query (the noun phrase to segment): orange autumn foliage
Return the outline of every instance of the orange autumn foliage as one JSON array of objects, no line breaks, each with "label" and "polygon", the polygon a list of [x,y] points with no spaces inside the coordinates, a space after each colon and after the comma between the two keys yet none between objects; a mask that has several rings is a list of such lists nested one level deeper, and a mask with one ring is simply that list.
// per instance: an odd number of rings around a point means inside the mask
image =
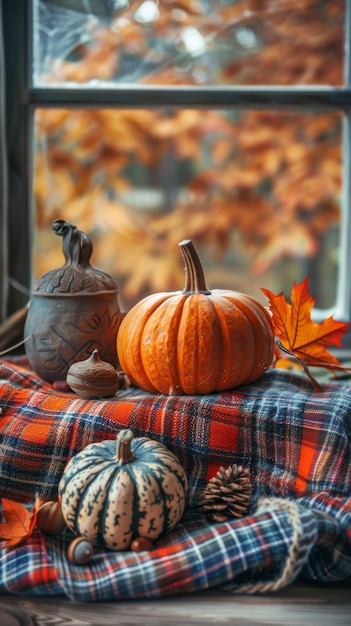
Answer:
[{"label": "orange autumn foliage", "polygon": [[0,523],[0,542],[4,548],[13,548],[31,535],[36,524],[36,517],[38,508],[40,504],[39,499],[30,510],[21,503],[4,498],[1,499],[2,516],[4,521]]},{"label": "orange autumn foliage", "polygon": [[343,368],[336,356],[330,353],[327,348],[334,346],[342,346],[342,338],[351,324],[335,320],[332,315],[318,323],[312,319],[311,314],[315,301],[309,292],[308,283],[308,276],[299,284],[294,283],[291,293],[291,304],[287,302],[283,293],[275,295],[268,289],[262,288],[263,292],[269,300],[274,332],[278,340],[278,346],[283,352],[293,356],[301,362],[306,372],[306,366],[317,366],[332,370],[340,370],[347,371],[347,368]]},{"label": "orange autumn foliage", "polygon": [[[52,251],[51,221],[60,217],[77,224],[93,238],[97,264],[115,276],[128,308],[143,296],[161,290],[174,290],[182,279],[182,268],[178,261],[177,242],[185,238],[191,238],[200,250],[207,250],[217,261],[232,253],[234,233],[240,235],[239,259],[244,259],[259,288],[259,275],[270,271],[283,259],[312,259],[318,254],[324,235],[340,221],[341,157],[341,115],[333,112],[296,113],[288,110],[268,111],[241,110],[240,116],[216,109],[201,110],[119,109],[36,110],[36,134],[38,149],[36,156],[34,188],[37,222],[42,238],[35,247],[37,276],[62,263],[62,250]],[[342,85],[344,2],[322,3],[316,0],[285,0],[279,3],[268,0],[242,0],[235,3],[213,3],[214,9],[205,10],[205,3],[192,0],[172,0],[158,4],[160,16],[147,27],[133,18],[141,3],[134,0],[117,12],[111,24],[91,26],[89,46],[79,42],[69,58],[54,60],[44,78],[47,83],[64,84],[66,80],[82,83],[94,80],[121,81],[122,57],[133,58],[136,73],[141,68],[140,84],[175,85],[182,84],[265,85]],[[243,49],[208,70],[201,56],[193,56],[190,70],[181,72],[173,57],[152,49],[150,35],[159,42],[180,39],[184,28],[196,28],[206,41],[210,55],[216,41],[232,47],[240,30],[254,33],[259,44],[250,51]],[[230,285],[243,292],[247,281],[240,282],[240,268],[235,277],[227,273],[222,287]],[[142,190],[141,206],[136,210],[129,202],[130,195]]]}]

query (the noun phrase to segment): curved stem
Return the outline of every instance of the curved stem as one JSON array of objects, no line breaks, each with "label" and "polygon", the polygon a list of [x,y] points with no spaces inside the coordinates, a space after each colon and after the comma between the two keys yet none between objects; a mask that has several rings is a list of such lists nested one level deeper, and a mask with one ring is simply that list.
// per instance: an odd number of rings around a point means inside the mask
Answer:
[{"label": "curved stem", "polygon": [[63,251],[67,265],[71,265],[76,266],[81,265],[85,268],[89,266],[93,248],[91,241],[87,235],[81,231],[74,225],[62,219],[58,219],[53,222],[52,227],[53,232],[63,238]]},{"label": "curved stem", "polygon": [[134,437],[133,432],[129,429],[123,429],[118,433],[117,438],[116,460],[122,464],[127,463],[133,461],[135,457],[132,452],[131,447],[131,443]]},{"label": "curved stem", "polygon": [[182,255],[185,267],[185,286],[182,293],[200,293],[209,294],[211,293],[207,288],[203,271],[200,259],[191,240],[184,240],[178,244]]}]

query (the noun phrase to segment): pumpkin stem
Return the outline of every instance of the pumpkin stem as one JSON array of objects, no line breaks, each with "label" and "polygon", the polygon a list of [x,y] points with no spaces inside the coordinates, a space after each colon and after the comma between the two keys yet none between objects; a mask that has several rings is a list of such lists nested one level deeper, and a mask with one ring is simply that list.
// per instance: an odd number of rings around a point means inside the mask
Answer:
[{"label": "pumpkin stem", "polygon": [[200,259],[194,246],[191,240],[184,240],[178,244],[182,255],[185,266],[185,286],[182,293],[201,293],[208,294],[212,293],[207,288],[203,270]]},{"label": "pumpkin stem", "polygon": [[131,443],[134,436],[132,430],[128,429],[123,429],[118,433],[117,437],[117,441],[116,460],[122,464],[130,462],[136,459],[131,450]]}]

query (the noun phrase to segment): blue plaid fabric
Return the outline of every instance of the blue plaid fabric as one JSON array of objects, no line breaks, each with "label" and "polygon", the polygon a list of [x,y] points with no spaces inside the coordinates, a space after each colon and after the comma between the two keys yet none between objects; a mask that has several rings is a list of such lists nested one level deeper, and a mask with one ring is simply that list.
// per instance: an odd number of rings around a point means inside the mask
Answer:
[{"label": "blue plaid fabric", "polygon": [[[328,498],[319,497],[315,500],[308,498],[286,503],[285,499],[269,498],[262,500],[254,514],[236,521],[211,524],[203,520],[193,520],[180,524],[169,534],[161,538],[151,552],[106,552],[97,548],[91,561],[83,566],[71,565],[66,556],[66,549],[72,537],[67,531],[59,537],[45,537],[38,531],[25,543],[8,552],[2,551],[0,559],[0,591],[28,595],[63,595],[75,601],[97,601],[119,599],[154,598],[198,591],[220,586],[225,587],[236,593],[262,593],[275,591],[292,583],[298,576],[312,581],[335,582],[349,577],[351,570],[350,531],[351,499],[328,502]],[[341,515],[343,507],[348,511]]]},{"label": "blue plaid fabric", "polygon": [[[153,598],[223,586],[237,593],[263,593],[283,588],[298,578],[319,582],[337,582],[351,577],[351,386],[337,381],[323,383],[323,392],[315,393],[305,377],[280,370],[271,370],[256,383],[229,392],[199,397],[168,397],[144,393],[136,389],[123,391],[110,400],[87,401],[70,394],[58,393],[41,381],[22,364],[0,363],[0,405],[3,410],[0,420],[0,496],[30,502],[38,491],[52,497],[56,495],[58,481],[68,459],[90,442],[114,437],[120,428],[128,426],[137,434],[146,434],[162,441],[178,455],[188,474],[190,489],[185,516],[174,530],[156,541],[152,550],[145,552],[111,552],[95,548],[92,560],[84,566],[74,566],[67,560],[66,550],[72,536],[66,529],[59,537],[50,537],[36,529],[31,537],[13,549],[0,551],[0,593],[62,595],[78,601],[92,601],[134,598]],[[245,517],[221,523],[209,522],[199,505],[204,485],[220,466],[239,463],[251,468],[253,494],[249,512]]]}]

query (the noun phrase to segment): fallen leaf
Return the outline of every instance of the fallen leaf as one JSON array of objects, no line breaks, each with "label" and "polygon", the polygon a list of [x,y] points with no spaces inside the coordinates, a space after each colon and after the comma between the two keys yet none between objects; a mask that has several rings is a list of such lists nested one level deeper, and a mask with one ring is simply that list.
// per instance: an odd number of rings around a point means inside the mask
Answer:
[{"label": "fallen leaf", "polygon": [[342,346],[341,340],[351,323],[336,321],[331,315],[320,323],[312,321],[311,314],[315,301],[308,290],[308,276],[299,284],[294,283],[291,293],[291,305],[287,302],[283,293],[275,295],[267,289],[261,288],[263,292],[269,300],[273,326],[279,348],[284,352],[292,355],[300,361],[305,371],[313,383],[316,383],[308,370],[308,366],[315,366],[333,370],[349,371],[343,367],[337,358],[326,349],[330,346]]},{"label": "fallen leaf", "polygon": [[16,546],[32,534],[36,521],[37,511],[41,502],[38,500],[30,510],[21,503],[2,498],[1,502],[2,508],[2,516],[5,521],[0,524],[0,540],[3,540],[2,546],[8,548]]}]

